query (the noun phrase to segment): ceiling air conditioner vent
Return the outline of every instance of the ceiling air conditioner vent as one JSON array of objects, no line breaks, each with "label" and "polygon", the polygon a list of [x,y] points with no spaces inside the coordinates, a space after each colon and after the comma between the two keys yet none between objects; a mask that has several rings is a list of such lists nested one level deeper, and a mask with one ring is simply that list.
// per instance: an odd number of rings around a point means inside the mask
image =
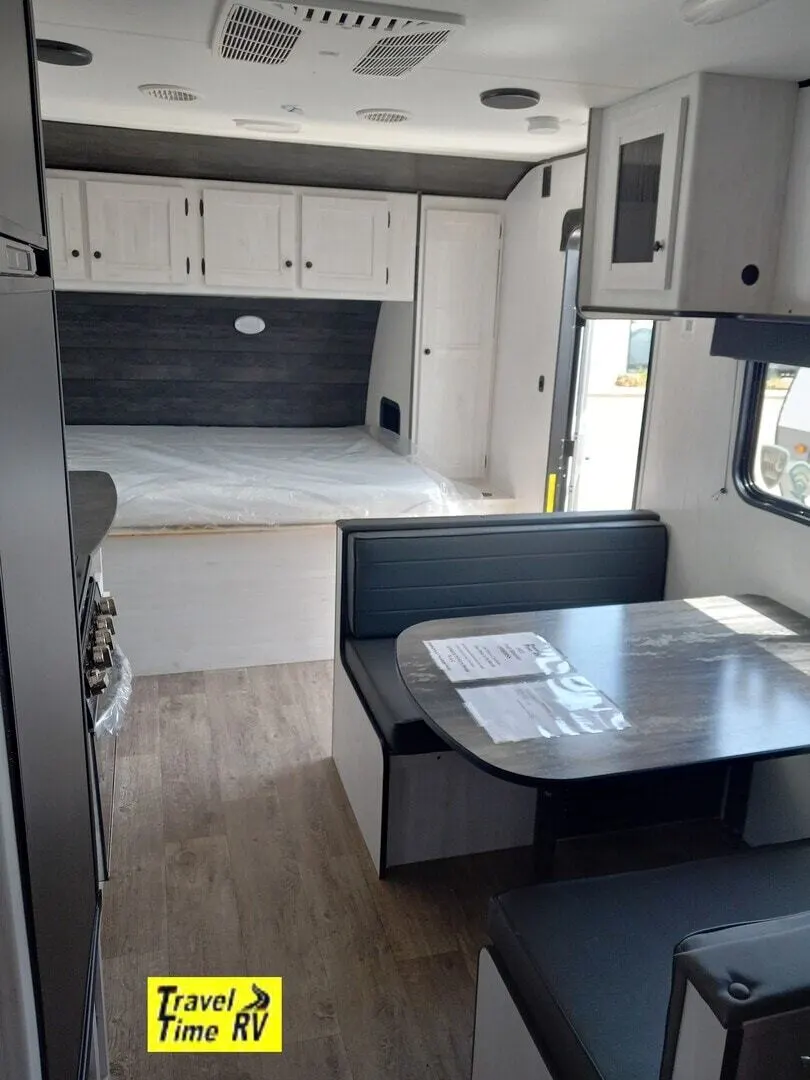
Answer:
[{"label": "ceiling air conditioner vent", "polygon": [[394,33],[419,26],[420,20],[383,13],[381,9],[372,5],[356,4],[351,9],[327,8],[310,6],[294,5],[298,19],[305,24],[323,26],[331,26],[343,29],[353,29],[369,31],[377,33],[384,32]]},{"label": "ceiling air conditioner vent", "polygon": [[361,119],[374,123],[393,124],[402,123],[410,120],[410,114],[402,110],[398,110],[379,108],[365,108],[357,111],[356,115]]},{"label": "ceiling air conditioner vent", "polygon": [[170,84],[141,84],[138,88],[142,94],[152,99],[167,103],[190,104],[200,99],[200,94],[186,87]]},{"label": "ceiling air conditioner vent", "polygon": [[379,39],[353,67],[353,73],[360,75],[383,77],[400,77],[411,71],[435,51],[446,40],[451,32],[447,29],[422,33],[401,35]]},{"label": "ceiling air conditioner vent", "polygon": [[277,65],[285,63],[302,34],[300,27],[259,9],[245,4],[234,3],[226,6],[215,36],[215,50],[224,59],[267,65]]}]

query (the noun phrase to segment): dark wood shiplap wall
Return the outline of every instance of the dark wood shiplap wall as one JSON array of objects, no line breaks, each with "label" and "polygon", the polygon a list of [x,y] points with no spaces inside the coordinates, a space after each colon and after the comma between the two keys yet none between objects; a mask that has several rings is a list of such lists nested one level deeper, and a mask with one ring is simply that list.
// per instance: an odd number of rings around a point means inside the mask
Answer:
[{"label": "dark wood shiplap wall", "polygon": [[[56,294],[66,418],[68,424],[171,425],[286,427],[348,426],[364,424],[370,364],[380,305],[373,301],[265,299],[66,293]],[[247,337],[234,329],[234,319],[241,314],[257,314],[267,322],[265,332]]]},{"label": "dark wood shiplap wall", "polygon": [[45,166],[67,169],[227,181],[392,191],[470,197],[505,198],[535,162],[400,152],[188,134],[52,122],[43,123]]}]

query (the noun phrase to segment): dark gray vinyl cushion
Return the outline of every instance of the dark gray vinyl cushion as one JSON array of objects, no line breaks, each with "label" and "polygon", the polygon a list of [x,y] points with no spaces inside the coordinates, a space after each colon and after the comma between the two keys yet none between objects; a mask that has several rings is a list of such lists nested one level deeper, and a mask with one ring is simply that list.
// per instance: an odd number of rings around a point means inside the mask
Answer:
[{"label": "dark gray vinyl cushion", "polygon": [[346,639],[344,653],[344,663],[354,679],[390,751],[401,754],[414,754],[447,750],[447,745],[425,722],[420,711],[401,678],[396,661],[396,639],[392,638],[363,639]]},{"label": "dark gray vinyl cushion", "polygon": [[630,603],[662,599],[666,571],[667,535],[665,526],[648,515],[540,515],[531,523],[512,524],[501,520],[494,525],[481,518],[461,526],[456,523],[438,527],[349,532],[345,569],[347,630],[356,638],[393,638],[413,624],[434,619],[597,604]]},{"label": "dark gray vinyl cushion", "polygon": [[810,841],[644,872],[534,886],[495,897],[490,903],[489,928],[499,963],[524,1006],[529,1021],[554,1070],[555,1080],[657,1080],[662,1056],[674,951],[686,936],[708,928],[787,915],[810,909]]}]

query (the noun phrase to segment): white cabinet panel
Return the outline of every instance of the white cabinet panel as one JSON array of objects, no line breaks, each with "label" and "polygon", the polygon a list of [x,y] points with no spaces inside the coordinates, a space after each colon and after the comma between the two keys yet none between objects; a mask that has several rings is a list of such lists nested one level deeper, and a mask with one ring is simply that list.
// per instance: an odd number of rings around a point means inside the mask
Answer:
[{"label": "white cabinet panel", "polygon": [[107,282],[182,284],[187,280],[187,261],[185,195],[181,187],[92,181],[86,183],[86,192],[90,249],[90,274],[94,281]]},{"label": "white cabinet panel", "polygon": [[390,213],[388,201],[384,198],[327,197],[304,195],[302,199],[302,264],[301,283],[304,289],[365,293],[384,292],[388,281],[388,242]]},{"label": "white cabinet panel", "polygon": [[421,284],[421,307],[416,408],[414,432],[419,449],[444,475],[454,479],[477,479],[485,474],[493,370],[496,312],[499,272],[501,216],[498,212],[427,209],[424,220],[424,263]]},{"label": "white cabinet panel", "polygon": [[259,290],[293,289],[296,283],[297,239],[297,199],[293,194],[217,189],[203,189],[204,210],[203,223],[206,284],[217,286],[252,287]]},{"label": "white cabinet panel", "polygon": [[80,182],[78,180],[49,178],[47,182],[47,194],[49,225],[49,245],[52,273],[55,280],[84,280],[87,275]]}]

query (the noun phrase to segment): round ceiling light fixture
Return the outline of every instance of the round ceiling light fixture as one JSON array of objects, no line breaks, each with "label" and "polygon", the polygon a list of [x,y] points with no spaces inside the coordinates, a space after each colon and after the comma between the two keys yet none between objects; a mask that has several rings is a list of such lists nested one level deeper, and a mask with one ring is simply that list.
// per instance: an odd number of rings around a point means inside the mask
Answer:
[{"label": "round ceiling light fixture", "polygon": [[139,85],[138,90],[145,96],[163,103],[190,104],[199,100],[203,96],[197,92],[187,87],[170,84],[149,83]]},{"label": "round ceiling light fixture", "polygon": [[263,134],[293,134],[301,131],[302,125],[293,121],[264,119],[238,118],[233,121],[236,126],[243,130]]},{"label": "round ceiling light fixture", "polygon": [[681,7],[682,18],[687,22],[694,25],[712,25],[742,15],[766,4],[770,0],[683,0]]},{"label": "round ceiling light fixture", "polygon": [[504,110],[517,110],[535,107],[540,101],[540,94],[534,90],[522,88],[495,88],[481,93],[480,98],[482,104],[489,108]]},{"label": "round ceiling light fixture", "polygon": [[559,132],[561,125],[559,117],[548,115],[542,115],[527,118],[527,127],[530,134],[553,134]]},{"label": "round ceiling light fixture", "polygon": [[41,62],[60,66],[73,67],[87,66],[92,62],[93,56],[89,50],[79,45],[63,41],[51,39],[36,39],[36,46],[37,59]]}]

